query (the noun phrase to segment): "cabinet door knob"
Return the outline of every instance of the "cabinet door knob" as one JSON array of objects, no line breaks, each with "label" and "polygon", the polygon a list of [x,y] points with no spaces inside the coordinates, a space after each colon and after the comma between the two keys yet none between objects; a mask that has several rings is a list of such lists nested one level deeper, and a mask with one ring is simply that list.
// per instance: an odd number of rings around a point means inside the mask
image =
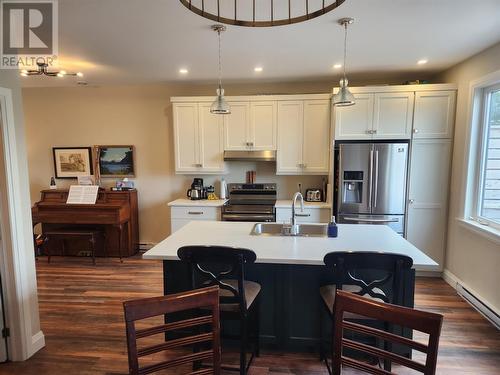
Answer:
[{"label": "cabinet door knob", "polygon": [[415,134],[419,132],[419,130],[415,128],[414,130],[413,128],[413,133]]},{"label": "cabinet door knob", "polygon": [[416,201],[414,199],[410,199],[409,202],[411,204],[412,204]]}]

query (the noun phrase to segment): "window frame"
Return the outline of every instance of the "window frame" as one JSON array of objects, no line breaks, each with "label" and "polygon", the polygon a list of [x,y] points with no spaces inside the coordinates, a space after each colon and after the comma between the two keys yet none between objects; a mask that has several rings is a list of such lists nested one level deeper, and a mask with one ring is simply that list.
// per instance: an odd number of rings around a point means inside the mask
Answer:
[{"label": "window frame", "polygon": [[492,82],[481,87],[478,98],[480,102],[473,103],[475,105],[479,104],[479,109],[480,113],[478,117],[477,136],[477,152],[475,158],[475,171],[474,186],[472,196],[470,219],[483,226],[487,226],[500,232],[500,222],[482,216],[484,190],[487,158],[488,156],[488,150],[487,148],[489,136],[489,115],[491,94],[500,90],[500,82]]}]

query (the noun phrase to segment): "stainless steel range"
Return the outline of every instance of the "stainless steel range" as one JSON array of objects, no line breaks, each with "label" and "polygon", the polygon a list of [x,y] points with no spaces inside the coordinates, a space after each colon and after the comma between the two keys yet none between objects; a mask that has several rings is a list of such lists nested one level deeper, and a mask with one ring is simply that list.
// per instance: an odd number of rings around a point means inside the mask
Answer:
[{"label": "stainless steel range", "polygon": [[275,183],[268,183],[264,184],[228,184],[229,201],[222,206],[222,221],[255,222],[275,222],[276,218],[275,205],[277,197],[277,188]]}]

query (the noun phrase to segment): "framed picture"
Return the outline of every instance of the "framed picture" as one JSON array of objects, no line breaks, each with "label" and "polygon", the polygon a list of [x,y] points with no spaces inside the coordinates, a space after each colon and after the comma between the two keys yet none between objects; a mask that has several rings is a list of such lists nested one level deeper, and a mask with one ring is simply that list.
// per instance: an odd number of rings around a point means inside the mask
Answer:
[{"label": "framed picture", "polygon": [[59,179],[77,178],[79,176],[93,175],[93,171],[92,166],[91,147],[54,147],[53,150],[55,177]]},{"label": "framed picture", "polygon": [[103,145],[105,146],[98,146],[97,150],[98,164],[100,175],[100,177],[111,177],[116,178],[131,177],[135,177],[135,172],[134,161],[135,157],[134,150],[134,146],[128,145],[123,145],[109,146]]}]

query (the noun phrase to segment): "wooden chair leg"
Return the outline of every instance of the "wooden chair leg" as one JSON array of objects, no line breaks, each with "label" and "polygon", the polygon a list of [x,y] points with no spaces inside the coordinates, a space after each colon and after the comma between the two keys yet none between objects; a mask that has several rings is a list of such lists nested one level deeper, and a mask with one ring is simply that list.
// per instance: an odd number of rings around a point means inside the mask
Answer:
[{"label": "wooden chair leg", "polygon": [[240,322],[240,375],[246,375],[246,358],[247,338],[247,318],[246,316],[242,316]]},{"label": "wooden chair leg", "polygon": [[118,229],[119,229],[118,249],[120,262],[123,263],[122,255],[121,251],[122,245],[122,232],[123,226],[124,225],[120,224]]},{"label": "wooden chair leg", "polygon": [[92,261],[94,266],[96,265],[95,256],[95,238],[93,234],[92,234],[90,238],[90,242],[92,255]]},{"label": "wooden chair leg", "polygon": [[255,356],[258,357],[260,356],[260,295],[257,299],[255,308],[254,313],[255,324],[254,325],[254,334],[255,336],[254,340],[255,349],[254,347]]}]

